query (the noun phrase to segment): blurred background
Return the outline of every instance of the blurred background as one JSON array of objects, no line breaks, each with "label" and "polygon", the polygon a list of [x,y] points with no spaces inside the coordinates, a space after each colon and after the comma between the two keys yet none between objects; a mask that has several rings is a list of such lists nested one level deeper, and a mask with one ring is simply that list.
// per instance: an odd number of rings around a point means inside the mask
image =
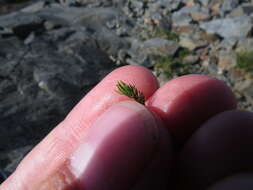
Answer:
[{"label": "blurred background", "polygon": [[172,78],[186,74],[206,74],[217,78],[225,82],[233,91],[238,99],[238,108],[253,111],[253,1],[249,0],[111,0],[39,0],[35,1],[21,0],[0,0],[0,182],[13,172],[19,162],[27,152],[43,138],[56,124],[60,122],[80,99],[107,74],[117,67],[129,64],[144,66],[152,70],[159,80],[161,85]]}]

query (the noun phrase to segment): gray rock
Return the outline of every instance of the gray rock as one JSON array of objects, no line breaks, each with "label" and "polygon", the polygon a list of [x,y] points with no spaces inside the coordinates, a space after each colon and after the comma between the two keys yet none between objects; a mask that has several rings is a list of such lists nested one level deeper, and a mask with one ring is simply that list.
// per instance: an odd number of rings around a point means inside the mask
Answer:
[{"label": "gray rock", "polygon": [[186,6],[181,9],[175,13],[182,13],[180,14],[185,13],[190,14],[194,12],[198,12],[200,9],[200,5],[198,4],[196,4],[192,6]]},{"label": "gray rock", "polygon": [[177,43],[173,41],[168,40],[159,38],[155,38],[148,40],[142,43],[140,47],[140,52],[141,52],[145,54],[151,55],[164,56],[172,56],[175,54],[179,47],[178,43]]},{"label": "gray rock", "polygon": [[174,14],[173,12],[172,19],[173,25],[174,27],[179,26],[186,26],[190,24],[192,20],[192,17],[187,13],[175,12]]},{"label": "gray rock", "polygon": [[236,52],[245,52],[249,51],[253,49],[253,38],[248,39],[242,38],[243,39],[239,39],[236,47]]},{"label": "gray rock", "polygon": [[238,41],[238,39],[234,38],[227,38],[223,40],[222,41],[219,45],[216,45],[218,48],[230,51],[231,50],[233,50],[235,48]]},{"label": "gray rock", "polygon": [[231,11],[229,15],[231,17],[238,17],[246,15],[245,14],[242,6],[240,6],[236,8]]},{"label": "gray rock", "polygon": [[148,67],[153,67],[156,62],[156,60],[152,58],[159,56],[173,56],[176,52],[178,50],[179,46],[176,42],[160,38],[153,38],[143,42],[137,41],[137,40],[132,43],[132,47],[130,51],[129,52],[130,59],[127,59],[127,63],[137,65],[142,65]]},{"label": "gray rock", "polygon": [[45,5],[45,2],[44,1],[40,1],[38,2],[33,4],[29,6],[22,9],[21,12],[28,13],[34,13],[39,11],[43,9]]},{"label": "gray rock", "polygon": [[226,72],[231,70],[235,68],[236,66],[236,61],[237,57],[235,53],[231,51],[232,52],[221,52],[218,57],[218,68],[219,66],[220,73],[224,73],[224,71]]},{"label": "gray rock", "polygon": [[216,76],[218,71],[218,68],[215,62],[216,61],[211,60],[213,59],[207,59],[209,60],[205,60],[202,64],[202,66],[206,71],[206,72],[212,75],[212,76]]},{"label": "gray rock", "polygon": [[252,15],[253,11],[253,5],[244,5],[246,6],[242,6],[243,12],[247,15]]},{"label": "gray rock", "polygon": [[[5,154],[0,154],[0,163],[2,163],[7,162],[8,164],[9,165],[5,166],[5,171],[3,171],[1,172],[4,178],[8,177],[6,175],[6,174],[8,175],[12,173],[16,168],[17,165],[27,153],[31,150],[33,146],[29,145],[26,145],[28,146],[21,147],[8,152],[3,153]],[[3,167],[2,164],[1,167]]]},{"label": "gray rock", "polygon": [[[77,9],[46,8],[35,13],[26,13],[22,12],[0,17],[0,42],[1,46],[0,51],[0,147],[0,167],[6,174],[10,174],[15,168],[17,164],[24,154],[23,147],[32,146],[39,142],[56,124],[60,122],[79,100],[96,84],[108,73],[116,67],[114,63],[109,59],[110,53],[117,54],[118,50],[126,44],[123,39],[119,39],[116,34],[112,34],[109,29],[105,29],[105,22],[112,18],[109,10],[98,10],[98,14],[103,12],[104,14],[100,17],[94,13],[90,18],[91,13],[81,13],[81,10],[88,10],[83,8],[76,12],[70,12]],[[53,23],[53,27],[46,27],[46,22]],[[12,150],[20,153],[11,154]],[[96,25],[90,22],[97,21]],[[85,24],[89,28],[84,27]]]},{"label": "gray rock", "polygon": [[179,41],[180,46],[181,46],[190,50],[195,50],[199,48],[202,48],[208,45],[207,42],[203,41],[199,39],[195,39],[193,36],[183,35],[181,36],[180,37],[180,43]]},{"label": "gray rock", "polygon": [[243,5],[236,7],[238,8],[233,9],[229,15],[229,16],[236,17],[234,16],[239,16],[248,15],[248,16],[252,15],[253,11],[253,5],[251,4],[241,4]]},{"label": "gray rock", "polygon": [[173,13],[172,16],[173,26],[186,26],[190,24],[192,20],[191,13],[195,13],[200,11],[200,6],[197,4],[193,6],[186,6],[181,9],[180,10]]},{"label": "gray rock", "polygon": [[211,1],[212,0],[202,0],[200,1],[203,6],[208,6]]},{"label": "gray rock", "polygon": [[253,81],[251,80],[243,80],[245,81],[241,81],[237,83],[235,87],[239,92],[243,93],[248,100],[251,104],[252,106],[253,102]]},{"label": "gray rock", "polygon": [[222,37],[225,38],[243,38],[247,37],[253,27],[251,18],[247,16],[243,16],[239,17],[229,18],[222,19],[218,19],[207,22],[200,24],[200,27],[209,33],[217,34]]},{"label": "gray rock", "polygon": [[226,13],[227,12],[229,12],[235,8],[239,5],[239,0],[224,0],[222,5],[221,10],[222,11]]},{"label": "gray rock", "polygon": [[124,9],[127,15],[129,15],[131,17],[137,18],[143,16],[145,12],[144,5],[145,4],[141,1],[135,0],[127,0],[127,5]]},{"label": "gray rock", "polygon": [[199,60],[199,56],[189,55],[183,58],[183,64],[191,65],[196,64]]},{"label": "gray rock", "polygon": [[209,20],[211,18],[211,14],[210,16],[209,12],[194,12],[196,13],[191,13],[191,16],[194,21],[199,21],[197,22]]}]

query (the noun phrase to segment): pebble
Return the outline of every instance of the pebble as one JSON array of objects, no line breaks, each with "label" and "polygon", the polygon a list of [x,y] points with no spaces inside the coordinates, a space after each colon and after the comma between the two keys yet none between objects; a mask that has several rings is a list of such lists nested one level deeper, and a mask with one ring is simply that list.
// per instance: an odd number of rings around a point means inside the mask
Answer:
[{"label": "pebble", "polygon": [[179,47],[179,46],[176,42],[164,39],[158,38],[155,38],[148,40],[144,42],[143,43],[140,47],[140,51],[145,53],[146,54],[152,55],[165,56],[174,56],[174,55],[177,51]]},{"label": "pebble", "polygon": [[202,23],[201,22],[200,27],[206,31],[206,32],[216,34],[224,38],[246,38],[249,34],[252,29],[253,26],[251,18],[247,16],[239,16],[241,17],[226,18],[213,20],[208,22]]},{"label": "pebble", "polygon": [[208,45],[207,44],[207,43],[198,39],[194,39],[192,35],[192,37],[186,35],[184,36],[180,36],[180,43],[179,41],[180,46],[184,47],[192,51],[198,49],[198,48],[202,48]]}]

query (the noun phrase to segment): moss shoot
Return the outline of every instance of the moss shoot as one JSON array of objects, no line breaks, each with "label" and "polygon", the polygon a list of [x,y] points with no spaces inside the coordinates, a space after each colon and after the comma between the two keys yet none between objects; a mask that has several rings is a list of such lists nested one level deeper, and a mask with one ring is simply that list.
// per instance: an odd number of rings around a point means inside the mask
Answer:
[{"label": "moss shoot", "polygon": [[253,75],[253,51],[248,51],[250,52],[239,52],[237,55],[237,67],[244,71],[245,72],[249,74]]}]

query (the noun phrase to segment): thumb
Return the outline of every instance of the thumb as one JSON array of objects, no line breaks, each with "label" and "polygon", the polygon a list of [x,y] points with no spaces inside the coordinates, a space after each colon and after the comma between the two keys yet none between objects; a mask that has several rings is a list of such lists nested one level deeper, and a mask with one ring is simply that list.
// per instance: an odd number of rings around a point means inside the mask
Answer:
[{"label": "thumb", "polygon": [[[145,107],[135,102],[122,102],[111,107],[97,119],[93,126],[87,129],[85,137],[77,149],[68,160],[54,172],[44,180],[32,188],[37,190],[70,189],[112,190],[116,189],[127,190],[136,187],[135,189],[147,189],[147,183],[151,184],[158,183],[160,187],[162,182],[164,187],[168,180],[167,175],[167,168],[166,166],[170,164],[168,159],[163,159],[171,156],[170,151],[169,137],[165,134],[161,134],[161,125]],[[157,179],[161,172],[163,176],[163,181]],[[167,155],[157,156],[163,152]],[[156,162],[157,158],[164,162]],[[165,150],[161,152],[161,147]],[[37,176],[39,179],[39,170]],[[151,168],[154,173],[150,172]],[[163,145],[161,146],[161,141]]]}]

